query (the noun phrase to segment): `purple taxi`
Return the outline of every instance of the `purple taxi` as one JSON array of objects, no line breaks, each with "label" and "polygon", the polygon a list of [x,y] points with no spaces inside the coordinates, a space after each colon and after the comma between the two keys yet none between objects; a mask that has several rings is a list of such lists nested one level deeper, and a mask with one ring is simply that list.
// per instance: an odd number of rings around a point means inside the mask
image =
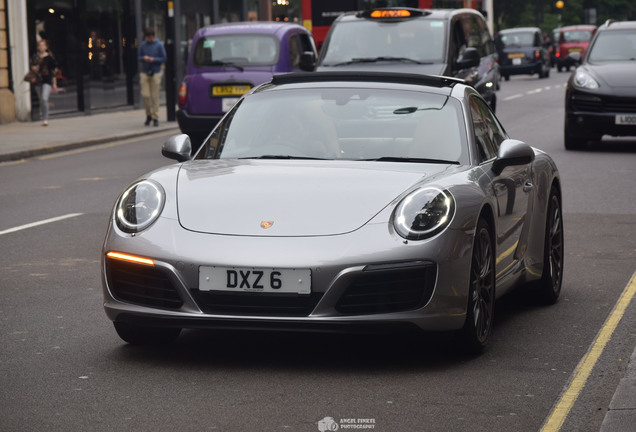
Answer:
[{"label": "purple taxi", "polygon": [[306,28],[297,24],[274,22],[239,22],[213,25],[199,29],[194,36],[188,58],[186,74],[178,92],[178,102],[177,121],[182,132],[189,135],[195,150],[216,124],[241,96],[255,86],[268,81],[276,74],[297,71],[313,71],[317,55],[315,43],[311,34]]}]

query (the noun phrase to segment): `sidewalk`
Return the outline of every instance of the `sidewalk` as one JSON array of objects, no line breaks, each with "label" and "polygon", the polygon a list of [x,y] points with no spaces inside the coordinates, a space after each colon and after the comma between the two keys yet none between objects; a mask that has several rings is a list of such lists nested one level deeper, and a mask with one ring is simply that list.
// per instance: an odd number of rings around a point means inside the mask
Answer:
[{"label": "sidewalk", "polygon": [[54,117],[49,119],[49,126],[45,127],[39,122],[16,122],[0,125],[0,162],[12,161],[80,147],[94,145],[115,140],[119,140],[173,129],[175,134],[180,133],[177,122],[166,122],[167,112],[165,107],[161,107],[159,114],[159,127],[144,126],[145,116],[145,109],[136,109],[124,108],[91,115],[81,115],[70,117],[58,118]]},{"label": "sidewalk", "polygon": [[[82,115],[74,117],[49,119],[49,126],[44,127],[38,122],[17,122],[0,125],[0,162],[13,161],[50,153],[67,150],[164,131],[173,130],[175,135],[180,132],[176,121],[170,122],[164,121],[167,117],[166,110],[164,106],[160,110],[159,127],[144,126],[145,113],[143,109],[125,109],[86,116]],[[624,377],[617,388],[599,432],[632,432],[636,423],[636,349],[630,361]]]}]

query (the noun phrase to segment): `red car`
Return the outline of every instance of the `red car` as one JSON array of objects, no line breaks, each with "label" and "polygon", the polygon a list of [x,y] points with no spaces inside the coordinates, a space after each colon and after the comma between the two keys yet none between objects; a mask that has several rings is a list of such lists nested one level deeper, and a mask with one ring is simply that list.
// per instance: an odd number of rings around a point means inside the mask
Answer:
[{"label": "red car", "polygon": [[580,52],[583,58],[597,27],[593,25],[576,25],[563,27],[559,29],[559,34],[558,45],[556,55],[556,63],[558,71],[561,72],[564,66],[568,72],[571,66],[576,65],[572,59],[568,59],[568,55],[574,52]]}]

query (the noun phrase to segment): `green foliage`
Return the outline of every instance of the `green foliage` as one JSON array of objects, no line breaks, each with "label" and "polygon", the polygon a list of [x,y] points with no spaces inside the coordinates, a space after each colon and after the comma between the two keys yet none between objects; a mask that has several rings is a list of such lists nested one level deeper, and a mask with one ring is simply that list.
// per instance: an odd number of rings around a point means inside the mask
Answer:
[{"label": "green foliage", "polygon": [[624,20],[636,20],[636,2],[632,0],[564,0],[564,7],[560,10],[556,8],[556,0],[494,0],[494,10],[496,30],[516,27],[529,26],[538,27],[547,32],[559,26],[582,24],[586,24],[586,9],[596,8],[596,22],[591,24],[600,25],[609,19]]}]

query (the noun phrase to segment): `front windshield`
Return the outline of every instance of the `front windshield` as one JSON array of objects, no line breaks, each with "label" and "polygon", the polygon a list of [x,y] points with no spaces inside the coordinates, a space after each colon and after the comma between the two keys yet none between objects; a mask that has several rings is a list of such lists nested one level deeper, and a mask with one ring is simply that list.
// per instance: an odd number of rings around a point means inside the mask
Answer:
[{"label": "front windshield", "polygon": [[326,46],[326,50],[322,65],[329,66],[350,62],[359,59],[372,59],[380,57],[409,59],[420,63],[443,63],[444,58],[445,22],[440,20],[413,19],[414,20],[391,23],[362,20],[350,22],[342,22],[335,26]]},{"label": "front windshield", "polygon": [[500,40],[503,46],[507,48],[514,47],[533,47],[535,41],[533,32],[516,32],[512,33],[504,34],[500,36]]},{"label": "front windshield", "polygon": [[267,91],[253,94],[243,99],[219,124],[196,158],[239,158],[376,160],[381,158],[428,159],[455,162],[465,162],[467,158],[465,127],[460,103],[456,100],[443,95],[417,92],[362,88],[311,88]]},{"label": "front windshield", "polygon": [[590,51],[588,61],[591,63],[599,63],[621,61],[636,61],[636,31],[631,30],[619,31],[600,32]]},{"label": "front windshield", "polygon": [[193,57],[194,65],[198,67],[207,66],[238,65],[238,66],[257,65],[272,65],[277,63],[279,54],[279,43],[276,38],[269,35],[257,34],[234,34],[232,35],[216,35],[204,37],[199,39],[195,47]]},{"label": "front windshield", "polygon": [[590,41],[593,35],[592,31],[586,30],[578,30],[574,31],[562,31],[562,42],[583,42]]}]

